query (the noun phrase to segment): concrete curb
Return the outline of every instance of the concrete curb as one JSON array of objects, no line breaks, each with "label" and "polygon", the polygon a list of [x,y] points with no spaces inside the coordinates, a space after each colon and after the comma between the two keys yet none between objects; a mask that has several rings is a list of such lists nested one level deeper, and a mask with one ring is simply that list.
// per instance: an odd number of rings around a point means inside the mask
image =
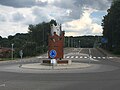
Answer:
[{"label": "concrete curb", "polygon": [[70,65],[59,65],[52,67],[54,66],[44,65],[40,64],[42,63],[35,63],[31,64],[23,64],[21,67],[21,68],[26,69],[33,69],[46,70],[64,70],[68,69],[66,70],[73,69],[80,69],[87,68],[92,66],[92,64],[80,63],[73,63]]}]

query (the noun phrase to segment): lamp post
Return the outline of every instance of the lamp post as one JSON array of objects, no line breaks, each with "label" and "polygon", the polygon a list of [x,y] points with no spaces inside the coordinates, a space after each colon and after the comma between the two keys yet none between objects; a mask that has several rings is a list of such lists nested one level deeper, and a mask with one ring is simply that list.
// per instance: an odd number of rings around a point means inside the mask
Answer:
[{"label": "lamp post", "polygon": [[13,61],[13,49],[14,43],[10,44],[12,45],[12,52],[11,57]]}]

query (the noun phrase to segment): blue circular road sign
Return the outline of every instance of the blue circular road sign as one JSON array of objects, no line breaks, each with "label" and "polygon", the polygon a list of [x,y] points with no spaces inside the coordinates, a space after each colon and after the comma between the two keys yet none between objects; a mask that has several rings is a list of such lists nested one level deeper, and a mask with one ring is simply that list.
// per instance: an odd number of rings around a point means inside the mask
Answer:
[{"label": "blue circular road sign", "polygon": [[105,38],[102,38],[101,41],[103,43],[107,43],[109,41]]},{"label": "blue circular road sign", "polygon": [[55,58],[57,54],[55,50],[51,50],[49,53],[51,58]]}]

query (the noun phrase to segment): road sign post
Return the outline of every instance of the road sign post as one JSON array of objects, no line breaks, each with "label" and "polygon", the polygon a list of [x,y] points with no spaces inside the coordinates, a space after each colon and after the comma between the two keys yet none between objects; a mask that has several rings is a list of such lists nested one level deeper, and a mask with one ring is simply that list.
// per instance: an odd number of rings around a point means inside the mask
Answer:
[{"label": "road sign post", "polygon": [[52,69],[54,69],[54,66],[57,64],[56,59],[51,59]]},{"label": "road sign post", "polygon": [[55,50],[51,50],[49,53],[50,57],[52,58],[51,61],[52,69],[54,69],[54,66],[57,64],[56,59],[53,59],[56,57],[57,53]]}]

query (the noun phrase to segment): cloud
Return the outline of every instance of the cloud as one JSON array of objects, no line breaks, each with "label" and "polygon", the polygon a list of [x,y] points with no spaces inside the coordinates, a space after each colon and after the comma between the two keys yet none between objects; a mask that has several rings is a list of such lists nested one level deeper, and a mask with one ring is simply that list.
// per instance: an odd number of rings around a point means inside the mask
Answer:
[{"label": "cloud", "polygon": [[48,7],[46,6],[50,5],[54,7],[55,6],[62,9],[66,9],[71,11],[69,14],[69,18],[72,19],[79,19],[82,14],[84,10],[84,7],[88,7],[100,10],[106,10],[106,8],[108,8],[110,1],[108,0],[94,0],[94,3],[93,0],[0,0],[0,4],[17,8],[32,7],[36,6],[41,7]]},{"label": "cloud", "polygon": [[105,10],[110,6],[111,0],[93,0],[95,1],[91,0],[75,0],[75,3],[73,3],[77,6],[84,6],[92,8],[98,10]]},{"label": "cloud", "polygon": [[[26,32],[28,31],[27,29],[29,24],[35,24],[40,23],[44,21],[47,22],[51,20],[51,19],[55,19],[59,23],[63,24],[63,28],[66,32],[67,37],[68,36],[73,35],[90,35],[88,34],[95,35],[101,35],[101,30],[102,32],[101,26],[101,22],[102,16],[106,14],[105,11],[109,8],[111,0],[94,0],[94,3],[93,0],[0,0],[0,21],[1,25],[0,26],[1,30],[0,31],[0,35],[5,36],[5,35],[7,36],[14,33],[18,33],[22,31],[22,32]],[[21,30],[21,31],[17,29],[18,28],[22,29]],[[99,12],[103,12],[102,14]]]},{"label": "cloud", "polygon": [[93,11],[94,13],[94,9],[86,9],[83,14],[83,15],[80,19],[65,23],[64,25],[63,23],[63,29],[66,30],[67,33],[66,34],[67,36],[71,36],[73,34],[75,36],[77,36],[82,35],[80,36],[85,35],[102,35],[102,29],[101,25],[97,24],[98,23],[93,22],[93,20],[90,16]]},{"label": "cloud", "polygon": [[25,19],[24,15],[18,12],[14,12],[16,13],[12,13],[12,20],[15,22],[19,22]]},{"label": "cloud", "polygon": [[32,13],[35,17],[35,21],[33,22],[39,23],[45,21],[47,21],[45,22],[52,20],[50,19],[54,19],[60,23],[68,22],[69,21],[73,20],[73,18],[70,18],[69,15],[71,11],[68,9],[60,8],[55,6],[47,5],[47,6],[43,8],[41,7],[37,7],[39,6],[32,7],[31,12],[32,10]]},{"label": "cloud", "polygon": [[38,5],[39,6],[44,6],[48,3],[46,2],[41,2],[43,1],[36,2],[36,0],[0,0],[0,4],[3,5],[17,8],[30,7]]},{"label": "cloud", "polygon": [[18,23],[14,23],[6,22],[8,23],[4,22],[0,22],[0,35],[2,35],[2,37],[5,37],[9,35],[15,35],[17,33],[15,32],[20,33],[27,33],[28,31],[28,29],[26,28],[29,28],[24,25],[22,25]]},{"label": "cloud", "polygon": [[6,18],[4,14],[0,14],[0,22],[5,22],[6,20]]},{"label": "cloud", "polygon": [[102,35],[102,27],[99,25],[95,23],[93,23],[91,27],[92,31],[91,33],[94,35]]},{"label": "cloud", "polygon": [[107,9],[108,9],[109,5],[110,7],[111,0],[93,0],[95,1],[91,0],[57,0],[53,2],[53,6],[54,5],[58,7],[66,9],[70,9],[71,11],[71,13],[69,15],[70,18],[74,19],[78,19],[82,16],[82,12],[83,13],[85,8],[87,7],[88,8],[92,8],[96,10],[103,10],[103,11]]},{"label": "cloud", "polygon": [[55,7],[60,7],[61,9],[65,9],[70,11],[69,14],[69,16],[68,17],[72,19],[79,19],[80,17],[81,15],[82,17],[83,9],[83,5],[82,7],[78,6],[77,7],[74,3],[76,2],[73,0],[58,0],[54,2],[51,4],[57,6]]},{"label": "cloud", "polygon": [[[110,5],[108,0],[95,0],[93,3],[93,0],[0,0],[0,4],[8,6],[11,6],[16,8],[17,7],[22,8],[28,7],[30,8],[37,7],[40,9],[38,9],[37,8],[33,10],[38,10],[40,11],[33,11],[37,13],[37,14],[41,14],[41,17],[44,17],[40,20],[42,21],[43,20],[47,20],[47,22],[49,18],[54,18],[59,21],[62,22],[64,22],[72,20],[79,19],[82,15],[84,11],[85,6],[86,7],[95,8],[93,9],[104,10],[102,9],[106,10],[106,7],[107,9],[109,5]],[[65,15],[65,12],[67,12],[67,15]],[[35,18],[38,19],[40,21],[38,17]],[[47,15],[45,14],[46,12],[47,14]],[[62,11],[64,12],[61,12]]]}]

